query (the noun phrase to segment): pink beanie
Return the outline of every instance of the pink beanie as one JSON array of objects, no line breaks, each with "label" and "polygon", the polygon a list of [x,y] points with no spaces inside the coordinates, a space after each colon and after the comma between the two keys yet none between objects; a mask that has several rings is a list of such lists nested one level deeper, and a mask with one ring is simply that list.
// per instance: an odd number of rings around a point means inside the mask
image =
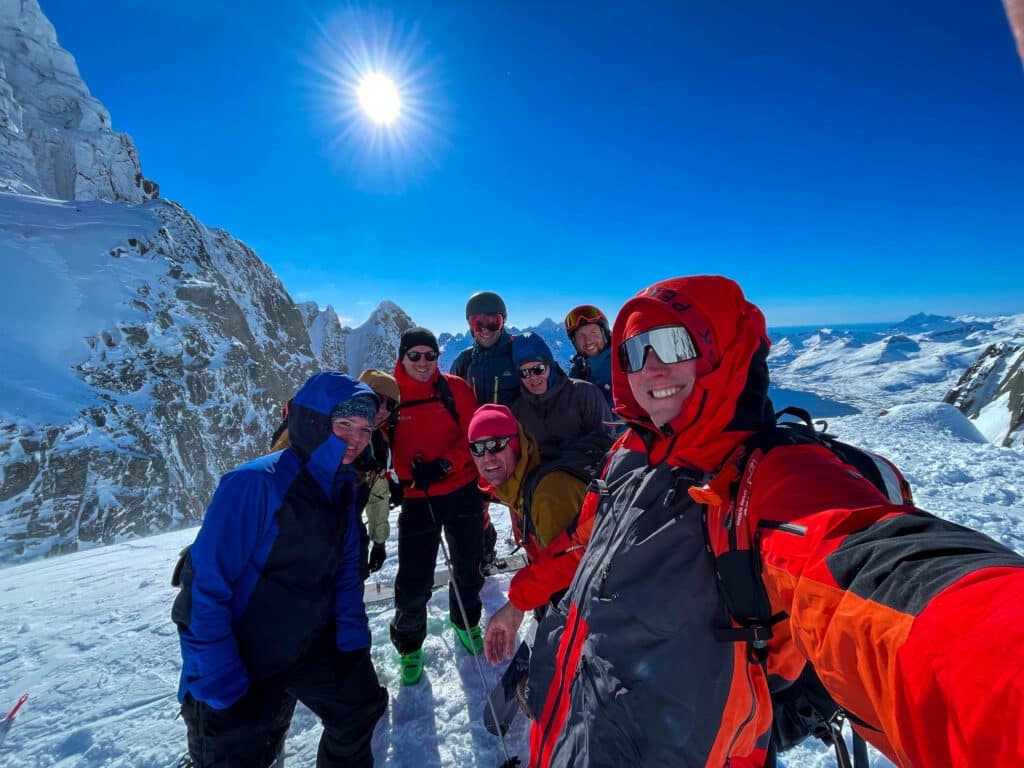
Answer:
[{"label": "pink beanie", "polygon": [[499,437],[513,437],[514,448],[518,451],[518,423],[508,407],[498,404],[484,404],[476,410],[468,426],[468,437],[470,441]]}]

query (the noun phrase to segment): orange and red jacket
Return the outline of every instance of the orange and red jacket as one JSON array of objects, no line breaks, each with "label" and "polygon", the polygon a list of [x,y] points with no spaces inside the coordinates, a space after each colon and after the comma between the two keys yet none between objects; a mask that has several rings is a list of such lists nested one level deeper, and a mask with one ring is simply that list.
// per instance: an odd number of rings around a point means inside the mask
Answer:
[{"label": "orange and red jacket", "polygon": [[509,507],[513,533],[517,542],[527,553],[529,564],[514,575],[509,590],[509,601],[522,611],[532,610],[546,604],[569,585],[582,554],[589,526],[583,531],[573,531],[573,524],[579,514],[581,501],[585,496],[585,483],[567,472],[551,471],[536,483],[530,505],[532,520],[524,526],[523,513],[525,506],[523,495],[529,473],[541,464],[541,453],[536,441],[521,423],[517,423],[520,448],[520,455],[512,473],[503,484],[493,487],[482,478],[479,482],[482,491]]},{"label": "orange and red jacket", "polygon": [[[430,461],[440,458],[447,460],[452,467],[444,478],[430,486],[429,494],[439,496],[450,493],[477,479],[477,472],[469,452],[467,432],[469,422],[477,406],[475,397],[465,381],[455,376],[438,372],[427,382],[419,382],[410,377],[399,362],[395,367],[394,375],[399,385],[402,403],[391,439],[392,466],[405,488],[404,495],[410,498],[421,498],[426,494],[413,486],[411,470],[413,460]],[[440,399],[434,384],[438,376],[444,376],[454,398],[458,424]]]},{"label": "orange and red jacket", "polygon": [[[734,448],[771,421],[763,318],[731,281],[713,276],[667,280],[626,304],[613,331],[613,350],[622,341],[620,323],[646,301],[671,308],[702,346],[701,373],[677,420],[655,428],[633,400],[625,374],[613,372],[617,411],[632,427],[613,448],[603,495],[589,493],[578,525],[592,525],[590,542],[564,600],[539,625],[530,671],[531,705],[539,715],[531,730],[531,765],[764,766],[772,716],[766,670],[749,660],[745,644],[715,641],[712,630],[729,619],[717,593],[701,515],[708,511],[707,531],[720,531],[723,509],[698,504],[687,491],[713,477]],[[776,626],[766,669],[771,678],[794,679],[809,661],[834,699],[865,725],[857,730],[899,766],[1012,766],[1024,761],[1024,559],[982,534],[945,521],[908,505],[894,504],[822,446],[800,445],[773,448],[750,470],[747,500],[740,512],[757,534],[762,575],[773,609],[790,617]]]}]

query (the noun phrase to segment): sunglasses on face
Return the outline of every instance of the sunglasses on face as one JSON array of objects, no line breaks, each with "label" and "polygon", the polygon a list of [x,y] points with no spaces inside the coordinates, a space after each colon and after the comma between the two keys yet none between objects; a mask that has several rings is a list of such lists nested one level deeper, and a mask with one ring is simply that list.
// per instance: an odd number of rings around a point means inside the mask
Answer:
[{"label": "sunglasses on face", "polygon": [[469,321],[471,329],[478,331],[488,331],[493,332],[500,331],[503,326],[503,317],[499,314],[480,314],[470,316]]},{"label": "sunglasses on face", "polygon": [[636,335],[620,343],[617,352],[620,368],[627,373],[636,373],[643,369],[649,351],[653,350],[662,363],[672,364],[701,357],[687,329],[682,326],[670,326],[652,329]]},{"label": "sunglasses on face", "polygon": [[605,318],[604,314],[596,307],[591,305],[581,305],[571,310],[567,315],[564,322],[566,330],[570,333],[578,329],[581,324],[585,324],[596,323]]},{"label": "sunglasses on face", "polygon": [[423,352],[415,351],[407,351],[406,356],[411,362],[418,362],[422,356],[426,361],[431,362],[438,360],[439,354],[432,351]]},{"label": "sunglasses on face", "polygon": [[394,399],[390,397],[382,397],[382,403],[387,410],[392,413],[397,412],[400,406],[400,403]]},{"label": "sunglasses on face", "polygon": [[521,379],[528,379],[533,376],[541,376],[547,371],[548,367],[546,364],[541,363],[531,367],[518,369]]},{"label": "sunglasses on face", "polygon": [[488,453],[494,455],[504,450],[511,440],[510,435],[505,437],[491,438],[470,442],[469,447],[471,454],[476,457],[481,457]]}]

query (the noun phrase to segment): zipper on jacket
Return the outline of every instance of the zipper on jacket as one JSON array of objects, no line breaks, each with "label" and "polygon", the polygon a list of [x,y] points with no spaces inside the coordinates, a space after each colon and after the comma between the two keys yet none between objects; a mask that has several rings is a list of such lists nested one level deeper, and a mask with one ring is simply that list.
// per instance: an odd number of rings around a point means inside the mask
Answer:
[{"label": "zipper on jacket", "polygon": [[739,725],[735,732],[727,750],[724,766],[727,767],[731,764],[731,753],[744,729],[752,722],[756,709],[756,699],[754,686],[750,670],[752,664],[746,663],[744,664],[750,697],[750,707],[747,716]]},{"label": "zipper on jacket", "polygon": [[[614,526],[608,543],[598,559],[598,563],[602,565],[601,569],[595,568],[580,589],[576,591],[576,595],[583,596],[587,594],[594,579],[598,572],[604,572],[610,564],[603,561],[609,554],[615,544],[617,535],[621,526],[622,519],[613,517]],[[561,673],[562,684],[556,694],[555,704],[552,708],[552,713],[557,713],[562,695],[570,696],[571,683],[566,686],[566,674],[570,655],[568,652],[562,662]],[[570,633],[567,650],[571,650],[575,645],[577,636],[582,618],[581,612],[577,609],[577,616]],[[553,723],[553,718],[546,725],[540,743],[539,754],[543,754],[545,750],[545,745],[551,735],[551,730]],[[639,473],[637,487],[639,488],[647,474],[651,471],[651,466],[646,466]],[[570,605],[575,602],[570,599]]]},{"label": "zipper on jacket", "polygon": [[758,528],[765,528],[779,531],[801,536],[805,536],[807,532],[807,527],[798,524],[780,521],[770,520],[760,520],[757,525]]}]

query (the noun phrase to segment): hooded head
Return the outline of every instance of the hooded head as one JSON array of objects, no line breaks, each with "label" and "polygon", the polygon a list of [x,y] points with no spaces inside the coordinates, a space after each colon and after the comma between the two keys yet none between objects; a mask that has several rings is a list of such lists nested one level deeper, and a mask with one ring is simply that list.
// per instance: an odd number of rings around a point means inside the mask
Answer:
[{"label": "hooded head", "polygon": [[334,477],[342,463],[346,444],[333,434],[331,414],[343,403],[357,397],[358,406],[368,411],[372,409],[368,401],[379,402],[377,396],[370,387],[344,374],[336,372],[323,372],[313,376],[301,387],[293,399],[288,416],[288,430],[292,448],[306,465],[310,473],[330,497],[334,486]]},{"label": "hooded head", "polygon": [[[527,379],[521,379],[522,388],[532,394],[542,394],[549,389],[556,380],[556,368],[551,350],[542,337],[532,332],[526,332],[513,338],[512,349],[513,360],[518,373],[525,365],[541,363],[547,367],[546,371],[538,377],[534,375]],[[540,378],[544,379],[544,387],[540,387]]]},{"label": "hooded head", "polygon": [[[671,450],[684,462],[706,469],[715,469],[733,447],[752,432],[775,422],[768,394],[767,352],[770,344],[761,310],[746,300],[737,283],[721,276],[697,276],[665,280],[644,290],[624,305],[615,321],[612,336],[612,378],[617,414],[634,426],[654,434],[656,442],[666,437],[672,440]],[[694,362],[695,377],[690,395],[683,401],[679,413],[662,424],[654,424],[646,411],[639,406],[617,352],[623,341],[645,330],[681,324],[688,332],[700,355]]]}]

